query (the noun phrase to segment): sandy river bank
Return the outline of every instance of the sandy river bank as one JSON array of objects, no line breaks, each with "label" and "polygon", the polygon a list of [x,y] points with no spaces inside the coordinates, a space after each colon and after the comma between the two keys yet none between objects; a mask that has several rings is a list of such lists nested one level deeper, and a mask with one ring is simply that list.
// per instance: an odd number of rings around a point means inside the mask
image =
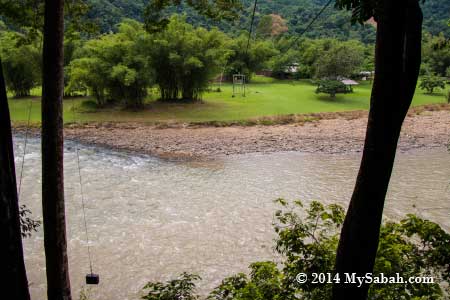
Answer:
[{"label": "sandy river bank", "polygon": [[[318,120],[281,125],[261,126],[232,126],[224,127],[181,125],[163,128],[159,126],[139,123],[122,123],[88,124],[73,126],[66,126],[65,131],[66,138],[93,145],[104,146],[118,150],[123,150],[171,158],[189,157],[198,158],[212,156],[251,153],[269,153],[287,151],[338,153],[358,152],[362,150],[367,121],[367,112],[354,112],[352,113],[339,113],[323,116]],[[405,120],[399,146],[399,151],[407,151],[412,149],[445,147],[449,144],[450,132],[450,110],[445,109],[436,111],[411,112]],[[16,127],[16,131],[24,131],[24,127]],[[33,130],[37,135],[39,130]]]}]

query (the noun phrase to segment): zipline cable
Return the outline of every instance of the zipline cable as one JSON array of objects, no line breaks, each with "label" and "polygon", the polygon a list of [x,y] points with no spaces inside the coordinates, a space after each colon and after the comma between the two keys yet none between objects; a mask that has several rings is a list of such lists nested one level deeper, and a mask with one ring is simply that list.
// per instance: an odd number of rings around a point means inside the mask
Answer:
[{"label": "zipline cable", "polygon": [[23,175],[25,158],[27,145],[29,131],[31,115],[32,105],[32,100],[30,100],[28,108],[28,117],[26,129],[25,133],[24,148],[22,158],[20,173],[18,191],[18,197],[20,200],[21,188]]},{"label": "zipline cable", "polygon": [[[285,53],[291,49],[298,41],[311,27],[322,14],[331,4],[334,0],[329,0],[314,17],[307,26],[294,40],[288,47],[288,48],[283,51]],[[258,0],[255,0],[253,10],[252,16],[249,33],[246,49],[245,53],[245,57],[247,57],[251,39],[253,30],[256,11],[257,5]]]},{"label": "zipline cable", "polygon": [[255,0],[253,10],[251,22],[250,26],[248,39],[246,49],[246,55],[248,52],[252,35],[254,24],[255,17],[257,5],[258,0]]},{"label": "zipline cable", "polygon": [[[88,255],[90,271],[91,274],[93,274],[93,271],[91,255],[89,240],[88,228],[86,218],[85,205],[85,201],[81,171],[79,149],[77,145],[75,145],[76,150],[77,164],[79,178],[80,190],[82,206],[83,217],[86,239]],[[73,117],[74,123],[77,123],[75,110],[74,108],[74,104],[75,100],[72,100],[72,107]]]},{"label": "zipline cable", "polygon": [[[254,5],[252,15],[248,37],[246,48],[244,55],[244,61],[248,66],[248,59],[249,61],[248,52],[252,36],[254,24],[255,19],[256,11],[258,0],[254,0]],[[245,96],[245,75],[244,78],[244,86],[243,84],[244,92],[244,98]],[[233,98],[234,96],[234,74],[233,76]],[[239,75],[243,72],[243,68],[241,65]]]},{"label": "zipline cable", "polygon": [[289,46],[288,48],[284,50],[285,53],[292,48],[295,43],[308,31],[315,22],[322,14],[331,4],[334,0],[329,0],[321,9],[318,14],[314,17],[308,25],[295,39]]}]

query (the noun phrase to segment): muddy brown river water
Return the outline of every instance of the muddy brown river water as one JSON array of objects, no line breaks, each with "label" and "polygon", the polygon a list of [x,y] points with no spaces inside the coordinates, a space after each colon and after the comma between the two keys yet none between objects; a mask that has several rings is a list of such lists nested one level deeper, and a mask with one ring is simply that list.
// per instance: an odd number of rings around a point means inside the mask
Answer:
[{"label": "muddy brown river water", "polygon": [[[293,152],[269,154],[251,154],[222,157],[206,162],[172,162],[145,156],[132,155],[89,146],[80,146],[82,173],[86,198],[86,212],[94,271],[101,275],[101,284],[88,290],[91,299],[105,299],[112,300],[139,299],[140,291],[147,281],[166,280],[184,271],[199,274],[203,279],[199,284],[200,292],[206,293],[218,284],[226,276],[247,270],[248,263],[261,260],[278,259],[273,251],[274,233],[271,226],[276,207],[272,201],[279,197],[308,201],[319,200],[328,203],[339,203],[346,206],[350,197],[361,157],[357,154],[308,154]],[[385,209],[385,218],[399,219],[408,213],[415,213],[434,221],[450,231],[450,154],[444,149],[416,150],[398,155]],[[74,297],[77,300],[89,267],[84,229],[74,143],[67,142],[65,152],[65,179],[68,245],[71,281]],[[35,218],[42,219],[40,191],[41,183],[39,139],[30,139],[27,150],[22,187],[21,202],[31,209]],[[46,291],[42,230],[25,240],[26,265],[33,299],[44,299]],[[15,137],[16,165],[20,165],[24,139]]]}]

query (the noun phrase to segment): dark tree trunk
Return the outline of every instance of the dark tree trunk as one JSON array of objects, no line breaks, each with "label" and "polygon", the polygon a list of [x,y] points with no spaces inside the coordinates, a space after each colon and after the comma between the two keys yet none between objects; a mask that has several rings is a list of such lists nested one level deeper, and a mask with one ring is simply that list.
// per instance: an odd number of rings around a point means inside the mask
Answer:
[{"label": "dark tree trunk", "polygon": [[63,41],[64,37],[63,0],[45,0],[43,56],[43,81],[42,104],[42,198],[43,208],[44,242],[46,260],[47,290],[48,300],[70,300],[71,298],[67,253],[63,175],[63,126],[62,105],[64,85],[63,61]]},{"label": "dark tree trunk", "polygon": [[[379,234],[386,194],[388,187],[394,162],[398,140],[403,122],[411,103],[416,87],[421,60],[421,44],[422,14],[418,0],[381,0],[380,5],[380,13],[378,20],[376,51],[376,73],[372,93],[371,104],[362,161],[354,190],[341,234],[336,261],[336,270],[344,279],[344,273],[356,273],[359,277],[372,272],[379,242]],[[367,299],[369,285],[363,285],[360,289],[356,285],[344,284],[333,285],[333,299]]]},{"label": "dark tree trunk", "polygon": [[0,253],[1,277],[3,278],[0,289],[3,295],[8,295],[9,299],[26,300],[30,299],[27,279],[24,261],[20,222],[18,198],[16,184],[16,178],[12,138],[10,116],[1,61],[0,59],[0,223],[0,239],[2,242]]}]

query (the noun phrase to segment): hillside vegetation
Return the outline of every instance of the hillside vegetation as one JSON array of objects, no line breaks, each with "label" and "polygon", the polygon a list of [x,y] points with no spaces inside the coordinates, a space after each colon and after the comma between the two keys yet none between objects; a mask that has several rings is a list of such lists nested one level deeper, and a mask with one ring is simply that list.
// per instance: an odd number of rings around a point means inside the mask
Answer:
[{"label": "hillside vegetation", "polygon": [[[291,35],[302,31],[313,17],[328,0],[283,0],[277,1],[261,0],[258,2],[257,23],[264,16],[272,14],[280,15],[286,22]],[[341,39],[358,39],[370,43],[374,42],[375,31],[372,25],[350,25],[350,12],[329,8],[306,35],[311,38],[322,37],[331,37]],[[142,13],[149,0],[88,0],[92,8],[89,16],[97,20],[103,32],[114,30],[116,25],[124,18],[130,18],[142,21]],[[450,29],[447,25],[450,11],[450,0],[427,0],[423,7],[424,17],[424,29],[434,35],[443,32],[446,37],[450,37]],[[228,33],[237,33],[248,28],[249,20],[253,4],[253,0],[243,0],[245,8],[241,18],[232,24],[224,22],[214,22],[200,16],[191,9],[185,6],[170,9],[167,13],[186,13],[188,21],[194,25],[201,25],[207,27],[216,26]]]}]

